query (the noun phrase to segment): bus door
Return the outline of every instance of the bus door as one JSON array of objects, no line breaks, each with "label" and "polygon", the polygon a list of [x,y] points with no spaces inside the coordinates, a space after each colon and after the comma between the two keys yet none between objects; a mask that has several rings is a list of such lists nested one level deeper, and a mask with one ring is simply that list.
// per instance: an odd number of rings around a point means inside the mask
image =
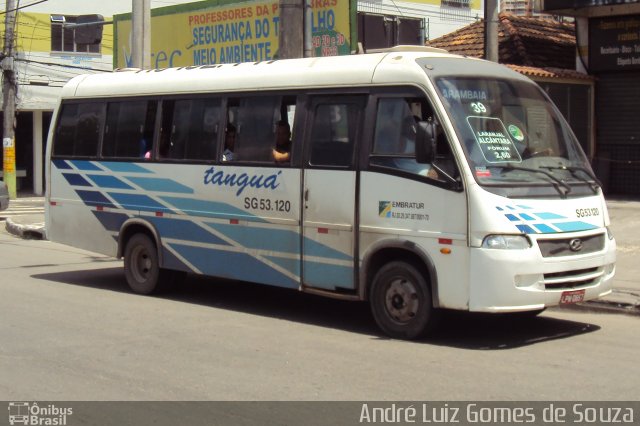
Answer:
[{"label": "bus door", "polygon": [[319,96],[310,99],[310,104],[306,140],[302,195],[303,227],[302,280],[303,286],[328,290],[345,289],[354,289],[355,285],[356,221],[356,192],[357,176],[354,151],[361,133],[361,123],[367,96],[337,96]]}]

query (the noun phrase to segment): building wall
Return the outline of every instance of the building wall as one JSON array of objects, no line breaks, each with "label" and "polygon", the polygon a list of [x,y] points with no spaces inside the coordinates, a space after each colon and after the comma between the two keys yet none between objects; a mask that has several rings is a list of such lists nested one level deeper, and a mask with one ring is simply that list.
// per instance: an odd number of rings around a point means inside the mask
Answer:
[{"label": "building wall", "polygon": [[422,0],[404,1],[384,0],[374,1],[358,0],[357,5],[358,13],[385,15],[390,17],[423,19],[425,24],[425,39],[430,40],[451,32],[476,21],[484,17],[483,0]]},{"label": "building wall", "polygon": [[[232,0],[209,0],[209,1],[165,7],[151,10],[151,67],[155,68],[260,61],[277,59],[280,22],[279,0],[240,2]],[[349,54],[354,47],[351,23],[355,18],[355,4],[348,1],[326,0],[313,2],[311,27],[314,56],[328,56]],[[114,68],[131,67],[131,13],[114,16],[115,37]]]},{"label": "building wall", "polygon": [[[104,25],[102,41],[98,53],[52,51],[52,32],[51,15],[47,13],[33,13],[18,11],[15,30],[14,69],[18,83],[16,105],[16,126],[15,133],[17,186],[20,191],[42,194],[44,190],[43,155],[50,119],[62,86],[70,79],[80,74],[112,71],[113,58],[113,29],[111,25]],[[4,19],[0,24],[0,33],[4,34]],[[0,168],[2,165],[2,151],[0,151]]]},{"label": "building wall", "polygon": [[580,21],[581,25],[588,24],[588,39],[589,47],[584,61],[592,75],[596,76],[596,124],[597,134],[596,171],[603,182],[609,194],[640,196],[640,122],[637,118],[637,113],[640,109],[640,13],[637,9],[635,14],[615,16],[595,17]]}]

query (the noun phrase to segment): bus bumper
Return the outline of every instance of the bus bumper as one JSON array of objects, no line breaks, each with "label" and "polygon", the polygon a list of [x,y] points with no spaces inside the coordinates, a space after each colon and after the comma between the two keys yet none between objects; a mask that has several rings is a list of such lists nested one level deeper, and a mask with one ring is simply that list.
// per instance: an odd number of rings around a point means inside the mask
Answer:
[{"label": "bus bumper", "polygon": [[607,295],[612,292],[612,284],[615,273],[616,247],[615,240],[607,240],[604,252],[569,257],[543,258],[536,245],[526,250],[503,250],[476,248],[470,249],[470,277],[469,310],[477,312],[514,312],[543,309],[547,307],[590,300]]}]

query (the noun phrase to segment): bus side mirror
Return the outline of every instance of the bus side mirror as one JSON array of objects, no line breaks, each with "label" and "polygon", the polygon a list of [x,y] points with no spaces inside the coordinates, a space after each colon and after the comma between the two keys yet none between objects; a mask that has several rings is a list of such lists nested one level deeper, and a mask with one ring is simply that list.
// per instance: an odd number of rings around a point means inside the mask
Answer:
[{"label": "bus side mirror", "polygon": [[417,123],[416,145],[415,146],[417,163],[432,163],[434,159],[435,155],[437,128],[437,124],[432,121],[421,121]]}]

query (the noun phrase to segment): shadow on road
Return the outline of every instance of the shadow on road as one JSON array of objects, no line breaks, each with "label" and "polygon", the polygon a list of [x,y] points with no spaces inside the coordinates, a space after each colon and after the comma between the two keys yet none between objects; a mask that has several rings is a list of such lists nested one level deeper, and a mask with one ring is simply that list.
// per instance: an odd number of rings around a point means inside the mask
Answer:
[{"label": "shadow on road", "polygon": [[[377,327],[372,317],[367,303],[336,300],[285,289],[255,284],[189,275],[180,286],[156,296],[165,299],[281,319],[364,334],[379,339],[387,339]],[[423,341],[407,344],[429,344],[473,350],[497,350],[510,349],[590,333],[601,329],[596,325],[553,318],[553,314],[543,314],[536,318],[516,318],[506,315],[498,315],[445,311],[442,316],[441,325],[433,335]],[[122,267],[52,273],[34,274],[32,278],[117,292],[130,293]],[[131,297],[149,297],[132,294]]]}]

